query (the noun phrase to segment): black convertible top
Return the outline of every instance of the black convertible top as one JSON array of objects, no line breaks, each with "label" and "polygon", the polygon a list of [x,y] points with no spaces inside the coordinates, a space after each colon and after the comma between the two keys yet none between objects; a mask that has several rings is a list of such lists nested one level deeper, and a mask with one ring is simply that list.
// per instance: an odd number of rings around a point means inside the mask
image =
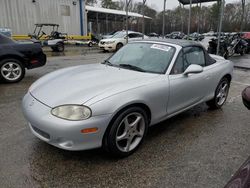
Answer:
[{"label": "black convertible top", "polygon": [[174,44],[183,47],[181,48],[192,46],[197,46],[202,48],[204,52],[206,61],[207,66],[208,65],[210,65],[216,62],[216,60],[210,56],[205,48],[198,42],[188,40],[174,39],[145,39],[142,41],[148,42],[146,41],[153,42],[158,42]]}]

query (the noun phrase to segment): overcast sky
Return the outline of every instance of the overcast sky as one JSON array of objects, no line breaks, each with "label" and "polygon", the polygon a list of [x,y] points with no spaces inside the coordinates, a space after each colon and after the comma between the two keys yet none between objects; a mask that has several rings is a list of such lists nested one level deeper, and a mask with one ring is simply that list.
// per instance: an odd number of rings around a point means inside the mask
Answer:
[{"label": "overcast sky", "polygon": [[[164,0],[147,0],[146,3],[149,6],[159,11],[163,10],[163,4]],[[167,3],[166,6],[167,9],[172,9],[178,6],[179,5],[179,1],[177,0],[166,0]],[[241,2],[241,0],[226,0],[226,3],[239,2]],[[212,3],[203,3],[203,5],[210,5],[214,3]],[[142,3],[142,0],[135,0],[137,1],[141,1]]]}]

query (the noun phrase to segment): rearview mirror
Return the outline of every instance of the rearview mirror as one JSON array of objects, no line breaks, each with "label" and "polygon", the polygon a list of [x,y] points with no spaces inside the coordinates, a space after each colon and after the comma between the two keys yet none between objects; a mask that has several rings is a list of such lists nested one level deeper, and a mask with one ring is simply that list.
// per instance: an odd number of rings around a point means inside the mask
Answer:
[{"label": "rearview mirror", "polygon": [[195,64],[192,64],[188,66],[188,67],[183,74],[186,75],[191,74],[195,74],[203,72],[203,67],[199,65]]}]

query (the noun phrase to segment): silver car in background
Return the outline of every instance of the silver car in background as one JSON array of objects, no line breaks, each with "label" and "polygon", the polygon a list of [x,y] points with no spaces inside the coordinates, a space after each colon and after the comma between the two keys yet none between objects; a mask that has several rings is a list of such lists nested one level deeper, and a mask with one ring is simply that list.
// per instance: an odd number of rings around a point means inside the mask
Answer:
[{"label": "silver car in background", "polygon": [[205,102],[212,108],[221,108],[227,98],[233,71],[233,63],[219,56],[208,54],[200,44],[191,41],[173,40],[148,40],[133,41],[122,48],[103,63],[77,66],[59,70],[44,76],[32,85],[23,100],[23,111],[32,133],[42,140],[57,147],[67,150],[83,150],[102,147],[116,156],[128,156],[138,148],[143,141],[149,127],[180,113],[198,104]]}]

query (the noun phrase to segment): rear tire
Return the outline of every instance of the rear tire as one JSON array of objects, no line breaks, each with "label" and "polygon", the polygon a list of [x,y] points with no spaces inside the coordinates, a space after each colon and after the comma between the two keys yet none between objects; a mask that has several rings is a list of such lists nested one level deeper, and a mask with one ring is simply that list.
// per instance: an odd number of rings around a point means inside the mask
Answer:
[{"label": "rear tire", "polygon": [[230,81],[225,77],[223,78],[222,78],[217,87],[215,91],[215,94],[213,99],[209,101],[206,102],[206,103],[210,108],[215,109],[219,109],[223,106],[226,101],[228,94],[228,93],[230,86]]},{"label": "rear tire", "polygon": [[15,59],[5,59],[1,61],[0,62],[0,81],[7,83],[15,83],[20,81],[24,78],[25,74],[25,68],[23,64],[19,60]]},{"label": "rear tire", "polygon": [[92,47],[93,45],[92,41],[91,43],[90,41],[88,44],[89,47]]},{"label": "rear tire", "polygon": [[119,114],[118,115],[112,122],[111,127],[108,128],[106,132],[104,137],[103,144],[104,149],[110,153],[114,156],[119,157],[125,157],[130,155],[138,149],[138,148],[142,143],[144,139],[148,129],[148,118],[146,112],[142,108],[136,107],[132,107],[125,110]]},{"label": "rear tire", "polygon": [[60,42],[55,45],[57,46],[51,47],[54,52],[64,52],[64,44]]}]

